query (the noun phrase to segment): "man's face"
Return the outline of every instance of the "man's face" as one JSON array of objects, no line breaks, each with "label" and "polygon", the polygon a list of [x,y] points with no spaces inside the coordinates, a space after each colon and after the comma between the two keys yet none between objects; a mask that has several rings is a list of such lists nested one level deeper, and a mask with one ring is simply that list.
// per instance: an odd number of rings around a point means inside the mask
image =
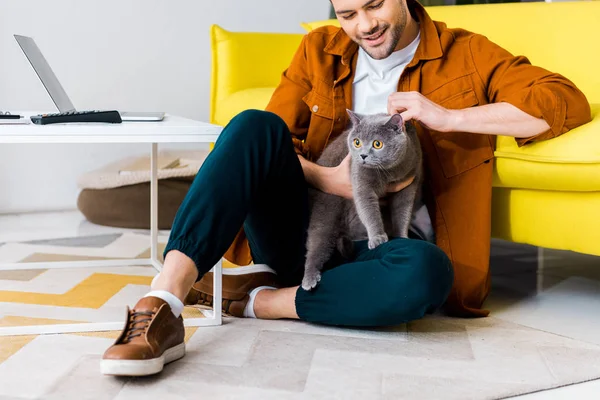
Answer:
[{"label": "man's face", "polygon": [[397,49],[398,43],[406,26],[407,20],[407,8],[405,0],[330,0],[333,6],[341,26],[348,36],[360,46],[374,59],[384,59]]}]

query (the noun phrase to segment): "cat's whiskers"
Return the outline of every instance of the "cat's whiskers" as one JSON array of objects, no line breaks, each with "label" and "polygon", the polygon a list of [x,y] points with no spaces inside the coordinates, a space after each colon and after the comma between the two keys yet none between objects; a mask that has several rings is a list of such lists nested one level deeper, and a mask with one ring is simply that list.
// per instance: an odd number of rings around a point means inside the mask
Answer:
[{"label": "cat's whiskers", "polygon": [[382,172],[384,177],[388,180],[392,179],[392,175],[390,171],[389,171],[383,166],[381,162],[377,162],[373,165],[375,165],[377,171],[381,171]]}]

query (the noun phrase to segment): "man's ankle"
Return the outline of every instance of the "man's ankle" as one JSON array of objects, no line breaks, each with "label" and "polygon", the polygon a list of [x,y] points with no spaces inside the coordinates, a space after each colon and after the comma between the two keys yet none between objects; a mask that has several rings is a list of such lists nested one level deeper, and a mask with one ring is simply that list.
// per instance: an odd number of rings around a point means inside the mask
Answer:
[{"label": "man's ankle", "polygon": [[249,298],[248,302],[245,307],[244,311],[243,316],[247,318],[258,318],[255,312],[255,301],[260,292],[267,290],[275,290],[276,288],[269,286],[261,286],[254,289],[249,292]]},{"label": "man's ankle", "polygon": [[294,287],[290,288],[287,288],[271,290],[262,290],[257,293],[254,300],[254,311],[256,318],[263,319],[281,319],[285,318],[294,319],[298,319],[295,306],[295,297],[298,287]]},{"label": "man's ankle", "polygon": [[198,271],[193,261],[186,255],[176,250],[172,250],[167,255],[162,270],[152,281],[151,288],[154,291],[166,291],[174,295],[183,303],[184,300],[198,277]]},{"label": "man's ankle", "polygon": [[275,290],[260,290],[256,295],[254,299],[253,306],[253,310],[255,318],[264,319],[277,319],[273,314],[272,316],[270,300],[272,299],[272,293]]}]

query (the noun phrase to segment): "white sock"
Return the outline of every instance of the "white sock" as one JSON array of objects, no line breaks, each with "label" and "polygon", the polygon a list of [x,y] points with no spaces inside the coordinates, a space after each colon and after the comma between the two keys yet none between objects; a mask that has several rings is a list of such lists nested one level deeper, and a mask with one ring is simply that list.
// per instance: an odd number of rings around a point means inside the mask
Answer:
[{"label": "white sock", "polygon": [[155,297],[163,299],[164,301],[168,303],[172,311],[176,318],[178,318],[183,310],[184,304],[174,295],[167,291],[160,290],[156,291],[151,291],[143,297]]},{"label": "white sock", "polygon": [[276,289],[276,288],[268,286],[261,286],[256,288],[249,292],[249,296],[250,298],[244,310],[243,315],[244,317],[249,318],[256,318],[256,316],[254,310],[254,304],[255,298],[258,292],[264,289]]}]

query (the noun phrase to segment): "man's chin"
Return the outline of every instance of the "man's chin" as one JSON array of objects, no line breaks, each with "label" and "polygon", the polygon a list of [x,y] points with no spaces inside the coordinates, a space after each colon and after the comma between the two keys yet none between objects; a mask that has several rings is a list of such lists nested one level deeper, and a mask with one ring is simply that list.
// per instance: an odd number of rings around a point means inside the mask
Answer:
[{"label": "man's chin", "polygon": [[388,50],[388,47],[384,45],[386,44],[384,43],[383,42],[380,46],[374,47],[367,46],[363,45],[361,46],[366,53],[372,58],[378,60],[384,59],[390,56],[392,52]]}]

